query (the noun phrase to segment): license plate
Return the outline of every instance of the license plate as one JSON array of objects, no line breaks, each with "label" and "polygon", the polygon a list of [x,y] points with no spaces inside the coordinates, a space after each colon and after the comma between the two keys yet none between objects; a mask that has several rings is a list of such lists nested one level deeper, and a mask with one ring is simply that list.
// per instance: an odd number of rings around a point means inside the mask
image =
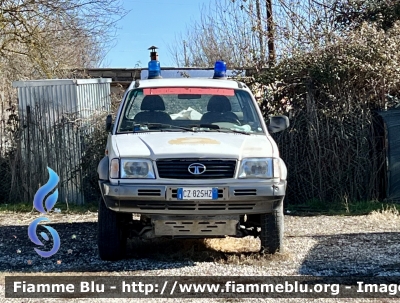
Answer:
[{"label": "license plate", "polygon": [[182,188],[178,188],[177,191],[177,199],[182,200],[209,200],[218,199],[218,188],[205,188],[199,187],[201,188],[193,187],[186,187]]}]

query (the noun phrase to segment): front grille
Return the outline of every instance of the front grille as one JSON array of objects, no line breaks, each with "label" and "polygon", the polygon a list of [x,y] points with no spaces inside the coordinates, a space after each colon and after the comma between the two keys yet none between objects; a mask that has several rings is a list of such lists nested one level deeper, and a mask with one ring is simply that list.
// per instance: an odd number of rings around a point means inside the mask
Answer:
[{"label": "front grille", "polygon": [[157,189],[138,189],[138,196],[161,196],[161,190]]},{"label": "front grille", "polygon": [[237,196],[252,196],[257,195],[257,190],[255,189],[235,189],[234,191],[234,195]]},{"label": "front grille", "polygon": [[[212,159],[161,159],[156,161],[158,172],[160,178],[181,179],[214,179],[233,178],[234,176],[236,165],[236,160]],[[193,164],[198,163],[203,164],[206,168],[205,172],[197,175],[190,173],[188,169],[189,165]]]}]

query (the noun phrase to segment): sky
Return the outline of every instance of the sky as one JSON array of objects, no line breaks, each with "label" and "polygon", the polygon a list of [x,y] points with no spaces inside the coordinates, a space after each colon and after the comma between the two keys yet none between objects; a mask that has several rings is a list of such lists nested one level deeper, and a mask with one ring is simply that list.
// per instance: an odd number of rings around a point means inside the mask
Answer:
[{"label": "sky", "polygon": [[114,47],[110,49],[102,63],[102,67],[126,68],[143,67],[147,67],[148,61],[150,60],[148,48],[153,45],[158,47],[159,60],[162,67],[171,67],[175,66],[174,62],[167,46],[176,41],[176,37],[185,32],[186,28],[195,20],[199,20],[200,16],[200,9],[202,5],[208,5],[211,0],[123,0],[124,8],[131,11],[125,17],[118,22],[115,40]]}]

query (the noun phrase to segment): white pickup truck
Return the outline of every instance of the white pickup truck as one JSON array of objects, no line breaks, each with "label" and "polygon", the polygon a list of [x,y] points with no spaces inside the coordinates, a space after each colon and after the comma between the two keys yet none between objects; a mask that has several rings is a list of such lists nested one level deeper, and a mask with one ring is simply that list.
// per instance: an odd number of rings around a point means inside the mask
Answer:
[{"label": "white pickup truck", "polygon": [[[289,126],[288,118],[284,116],[270,117],[267,126],[255,99],[250,90],[244,83],[226,79],[222,62],[217,61],[214,79],[192,78],[163,79],[153,70],[153,79],[137,80],[130,85],[124,96],[113,124],[109,115],[107,122],[109,133],[105,156],[98,165],[99,183],[102,194],[98,215],[98,245],[100,257],[105,260],[122,259],[125,253],[127,237],[147,238],[164,237],[178,238],[243,237],[251,235],[260,238],[262,251],[269,253],[274,253],[283,249],[283,201],[285,196],[287,171],[284,163],[280,157],[277,145],[269,133],[283,130]],[[139,215],[140,219],[133,220],[133,214]]]}]

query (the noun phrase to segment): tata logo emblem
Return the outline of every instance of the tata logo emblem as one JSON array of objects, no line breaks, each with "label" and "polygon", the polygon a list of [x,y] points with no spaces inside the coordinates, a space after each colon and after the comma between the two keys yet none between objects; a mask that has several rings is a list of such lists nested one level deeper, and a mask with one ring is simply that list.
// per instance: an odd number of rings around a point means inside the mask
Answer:
[{"label": "tata logo emblem", "polygon": [[199,175],[204,173],[206,170],[206,166],[200,163],[194,163],[188,166],[188,170],[191,174],[195,175]]}]

